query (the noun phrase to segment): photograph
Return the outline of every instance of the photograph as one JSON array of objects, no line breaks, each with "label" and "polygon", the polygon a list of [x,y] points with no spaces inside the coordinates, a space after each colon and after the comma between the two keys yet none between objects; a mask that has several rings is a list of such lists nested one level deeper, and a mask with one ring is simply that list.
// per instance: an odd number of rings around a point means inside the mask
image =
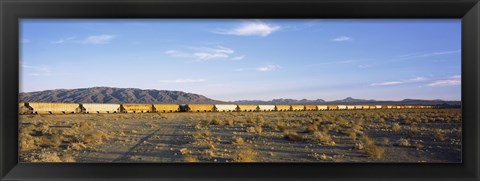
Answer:
[{"label": "photograph", "polygon": [[160,163],[236,163],[240,162],[273,163],[462,163],[462,56],[462,19],[58,19],[26,18],[19,21],[18,161],[22,163],[47,162],[101,163],[108,162],[133,163],[143,162]]}]

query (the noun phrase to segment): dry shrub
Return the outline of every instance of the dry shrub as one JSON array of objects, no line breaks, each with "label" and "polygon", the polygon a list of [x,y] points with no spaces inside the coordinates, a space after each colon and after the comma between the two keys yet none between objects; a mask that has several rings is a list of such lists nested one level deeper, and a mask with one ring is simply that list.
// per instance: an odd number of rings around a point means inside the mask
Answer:
[{"label": "dry shrub", "polygon": [[332,146],[336,144],[331,138],[329,134],[327,132],[323,132],[317,131],[315,132],[314,132],[312,141],[314,141],[320,143],[324,145],[327,145]]},{"label": "dry shrub", "polygon": [[235,156],[233,160],[236,162],[255,162],[258,154],[256,151],[251,148],[247,148],[241,149],[240,147],[240,149]]},{"label": "dry shrub", "polygon": [[82,150],[88,147],[83,143],[79,142],[81,143],[71,143],[67,148],[67,150],[76,150],[74,151]]},{"label": "dry shrub", "polygon": [[392,127],[391,128],[393,132],[399,132],[401,130],[401,126],[397,123],[393,123]]},{"label": "dry shrub", "polygon": [[192,163],[199,162],[199,160],[194,156],[189,154],[184,156],[184,161],[187,162]]},{"label": "dry shrub", "polygon": [[245,142],[243,138],[241,137],[233,137],[231,141],[232,144],[241,145]]},{"label": "dry shrub", "polygon": [[389,145],[390,144],[390,140],[386,137],[384,137],[381,142],[382,145]]},{"label": "dry shrub", "polygon": [[63,154],[61,158],[62,161],[65,162],[76,162],[76,161],[72,155],[67,154]]},{"label": "dry shrub", "polygon": [[231,126],[233,126],[235,122],[234,119],[227,119],[226,121],[226,125]]},{"label": "dry shrub", "polygon": [[43,152],[39,153],[34,153],[30,156],[32,157],[27,159],[30,161],[33,162],[63,162],[61,158],[56,154],[58,153],[52,152]]},{"label": "dry shrub", "polygon": [[434,138],[435,141],[439,141],[442,142],[446,140],[446,138],[444,134],[442,133],[435,133]]},{"label": "dry shrub", "polygon": [[350,129],[347,129],[344,133],[350,137],[353,141],[355,141],[357,136],[356,131],[356,130],[352,128],[348,128]]},{"label": "dry shrub", "polygon": [[182,155],[187,155],[193,153],[191,151],[186,148],[183,148],[179,150]]},{"label": "dry shrub", "polygon": [[192,136],[194,139],[198,139],[205,138],[211,136],[211,132],[208,130],[201,130],[199,131],[195,132],[197,133],[192,134]]},{"label": "dry shrub", "polygon": [[424,148],[424,145],[420,142],[416,142],[415,144],[415,148],[418,150],[420,150]]},{"label": "dry shrub", "polygon": [[371,144],[371,145],[366,144],[368,145],[365,145],[364,150],[366,154],[370,157],[376,158],[378,159],[383,157],[385,150],[384,148]]},{"label": "dry shrub", "polygon": [[312,132],[318,131],[318,125],[314,124],[310,124],[305,128],[305,132],[310,133],[314,133]]},{"label": "dry shrub", "polygon": [[275,122],[275,130],[282,131],[282,132],[286,130],[288,128],[284,121],[278,120],[280,121]]},{"label": "dry shrub", "polygon": [[365,134],[365,135],[362,136],[361,140],[364,144],[365,142],[365,145],[374,145],[375,143],[375,141],[369,137],[369,136]]},{"label": "dry shrub", "polygon": [[43,147],[54,148],[56,148],[60,146],[62,142],[62,137],[59,135],[54,135],[52,136],[48,136],[50,137],[45,136],[40,138],[38,144]]},{"label": "dry shrub", "polygon": [[37,139],[30,135],[31,129],[24,129],[26,128],[22,129],[21,130],[19,137],[19,149],[22,151],[26,151],[30,150],[38,148],[37,147],[36,140]]},{"label": "dry shrub", "polygon": [[216,118],[214,118],[210,123],[210,124],[215,125],[223,126],[225,123],[222,119]]},{"label": "dry shrub", "polygon": [[292,141],[302,141],[303,139],[303,137],[299,135],[295,132],[289,131],[284,131],[284,139],[286,139]]},{"label": "dry shrub", "polygon": [[408,140],[409,139],[401,138],[397,141],[397,144],[400,146],[407,147],[411,146]]},{"label": "dry shrub", "polygon": [[263,131],[262,127],[257,125],[258,126],[248,127],[246,130],[246,132],[251,133],[261,133]]},{"label": "dry shrub", "polygon": [[353,124],[352,127],[352,129],[357,130],[361,130],[363,129],[362,125],[363,127],[363,122],[365,122],[361,119],[358,118],[354,120],[352,124]]}]

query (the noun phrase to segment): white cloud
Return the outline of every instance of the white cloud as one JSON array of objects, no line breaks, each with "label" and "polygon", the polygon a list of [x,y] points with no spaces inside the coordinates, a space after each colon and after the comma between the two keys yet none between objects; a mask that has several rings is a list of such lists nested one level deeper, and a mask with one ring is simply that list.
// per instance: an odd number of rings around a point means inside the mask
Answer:
[{"label": "white cloud", "polygon": [[240,25],[231,29],[223,30],[219,30],[213,31],[213,33],[220,34],[228,35],[245,36],[260,36],[265,37],[271,34],[276,31],[280,30],[281,27],[276,25],[267,24],[261,21],[254,21],[250,22],[247,22]]},{"label": "white cloud", "polygon": [[240,60],[244,58],[246,56],[238,56],[232,57],[232,55],[236,52],[232,49],[220,46],[218,46],[214,48],[209,47],[193,48],[193,51],[189,52],[175,50],[171,50],[165,51],[165,55],[166,54],[171,57],[180,58],[190,58],[195,60],[196,61],[220,60]]},{"label": "white cloud", "polygon": [[264,65],[266,66],[259,67],[256,69],[257,71],[266,72],[278,70],[278,69],[281,67],[277,65],[273,65],[269,64],[270,65]]},{"label": "white cloud", "polygon": [[444,79],[436,80],[426,85],[432,87],[437,87],[452,86],[461,85],[461,76],[459,75],[454,75],[456,76],[452,76],[446,79]]},{"label": "white cloud", "polygon": [[57,41],[53,41],[50,43],[55,44],[62,44],[67,42],[70,41],[74,40],[76,37],[68,37],[68,38],[56,40]]},{"label": "white cloud", "polygon": [[332,39],[332,41],[337,42],[352,41],[353,39],[353,38],[346,36],[339,36],[339,37]]},{"label": "white cloud", "polygon": [[159,80],[160,83],[195,83],[204,82],[207,80],[203,79],[176,79],[174,80]]},{"label": "white cloud", "polygon": [[397,85],[410,83],[414,83],[426,81],[428,80],[427,78],[418,76],[419,77],[416,77],[409,79],[398,81],[390,81],[377,83],[373,83],[368,86],[382,86]]},{"label": "white cloud", "polygon": [[84,41],[83,39],[82,43],[87,44],[106,44],[110,42],[115,36],[113,35],[109,35],[103,34],[105,35],[100,35],[88,36]]},{"label": "white cloud", "polygon": [[21,64],[21,65],[24,70],[21,71],[26,73],[26,75],[38,77],[39,76],[51,76],[52,74],[52,72],[49,67],[44,65],[40,66],[32,66],[25,64]]}]

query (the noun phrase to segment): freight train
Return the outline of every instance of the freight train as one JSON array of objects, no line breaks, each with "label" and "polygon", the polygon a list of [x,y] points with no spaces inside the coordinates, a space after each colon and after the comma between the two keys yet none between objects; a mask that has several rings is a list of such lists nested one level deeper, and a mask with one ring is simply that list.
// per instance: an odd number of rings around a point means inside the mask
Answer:
[{"label": "freight train", "polygon": [[439,108],[438,106],[420,105],[266,105],[244,104],[113,104],[91,103],[59,103],[37,102],[19,102],[18,114],[77,114],[118,113],[159,113],[182,112],[262,112],[275,111],[279,112],[286,111],[315,111],[338,110],[354,110],[387,109],[418,109]]}]

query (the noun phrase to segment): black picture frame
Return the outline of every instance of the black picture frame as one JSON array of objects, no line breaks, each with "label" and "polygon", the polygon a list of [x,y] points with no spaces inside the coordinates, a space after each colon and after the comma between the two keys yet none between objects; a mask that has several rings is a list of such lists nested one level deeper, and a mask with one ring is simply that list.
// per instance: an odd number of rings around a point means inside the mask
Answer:
[{"label": "black picture frame", "polygon": [[[179,180],[259,180],[297,180],[301,179],[318,180],[479,180],[480,150],[479,138],[480,124],[479,89],[480,51],[480,4],[478,0],[297,0],[154,0],[114,0],[0,0],[0,56],[0,180]],[[406,18],[410,19],[425,18],[462,18],[462,102],[463,128],[462,163],[311,163],[236,163],[232,164],[206,163],[187,164],[183,163],[18,163],[18,117],[17,113],[19,69],[19,22],[20,18],[294,18]]]}]

